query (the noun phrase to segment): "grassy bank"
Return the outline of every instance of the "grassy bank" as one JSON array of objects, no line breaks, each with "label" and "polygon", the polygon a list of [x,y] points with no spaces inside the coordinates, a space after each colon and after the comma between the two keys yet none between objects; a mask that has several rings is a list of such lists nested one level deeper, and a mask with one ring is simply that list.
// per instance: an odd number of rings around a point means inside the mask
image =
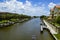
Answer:
[{"label": "grassy bank", "polygon": [[60,34],[54,34],[58,40],[60,40]]},{"label": "grassy bank", "polygon": [[31,16],[24,15],[22,14],[12,13],[4,12],[0,12],[0,27],[10,25],[16,23],[25,21],[31,19]]}]

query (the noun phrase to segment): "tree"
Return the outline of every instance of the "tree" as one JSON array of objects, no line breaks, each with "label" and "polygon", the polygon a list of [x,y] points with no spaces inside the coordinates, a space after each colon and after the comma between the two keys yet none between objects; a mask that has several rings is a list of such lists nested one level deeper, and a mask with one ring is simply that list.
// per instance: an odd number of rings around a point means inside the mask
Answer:
[{"label": "tree", "polygon": [[39,17],[42,19],[45,19],[46,17],[47,16],[43,15]]},{"label": "tree", "polygon": [[60,16],[58,16],[55,21],[56,23],[60,24]]}]

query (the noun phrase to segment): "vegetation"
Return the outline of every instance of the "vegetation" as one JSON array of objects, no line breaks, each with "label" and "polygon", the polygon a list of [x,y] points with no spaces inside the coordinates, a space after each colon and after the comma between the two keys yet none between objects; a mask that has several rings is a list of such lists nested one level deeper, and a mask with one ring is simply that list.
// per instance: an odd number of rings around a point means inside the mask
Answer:
[{"label": "vegetation", "polygon": [[19,19],[10,19],[10,21],[15,22],[19,21]]},{"label": "vegetation", "polygon": [[58,17],[54,19],[54,20],[49,23],[53,24],[55,27],[59,27],[60,25],[60,16],[58,16]]},{"label": "vegetation", "polygon": [[44,15],[40,16],[41,19],[45,19],[48,18]]},{"label": "vegetation", "polygon": [[26,18],[30,19],[32,17],[30,16],[25,15],[21,14],[13,13],[4,12],[0,12],[0,23],[5,23],[9,21],[15,22]]},{"label": "vegetation", "polygon": [[58,40],[60,40],[60,34],[55,34],[55,36],[56,36]]},{"label": "vegetation", "polygon": [[58,16],[55,21],[56,23],[60,24],[60,16]]},{"label": "vegetation", "polygon": [[32,16],[35,18],[39,18],[39,16]]},{"label": "vegetation", "polygon": [[2,20],[1,22],[0,20],[0,24],[6,23],[10,20]]},{"label": "vegetation", "polygon": [[16,19],[22,19],[27,18],[31,18],[31,16],[29,16],[21,14],[20,15],[15,13],[11,13],[5,12],[0,12],[0,20],[5,20]]}]

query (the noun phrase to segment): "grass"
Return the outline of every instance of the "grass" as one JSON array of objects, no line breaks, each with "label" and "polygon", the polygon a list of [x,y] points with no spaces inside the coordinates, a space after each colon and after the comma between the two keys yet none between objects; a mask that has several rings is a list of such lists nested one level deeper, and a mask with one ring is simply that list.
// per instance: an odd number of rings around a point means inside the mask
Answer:
[{"label": "grass", "polygon": [[60,24],[59,24],[55,22],[56,23],[51,22],[50,24],[54,25],[56,27],[60,27]]},{"label": "grass", "polygon": [[17,22],[15,21],[19,21],[19,19],[11,19],[10,21]]},{"label": "grass", "polygon": [[58,38],[56,39],[60,40],[60,34],[53,34]]},{"label": "grass", "polygon": [[[3,24],[8,22],[18,22],[18,21],[21,21],[19,19],[2,20],[2,21],[0,21],[0,24]],[[28,19],[28,18],[25,18],[25,19]],[[21,19],[22,20],[22,19]],[[23,20],[24,20],[24,19]]]},{"label": "grass", "polygon": [[6,23],[12,21],[10,22],[15,22],[19,20],[17,19],[13,19],[9,20],[4,20],[0,21],[0,24]]},{"label": "grass", "polygon": [[1,23],[6,23],[10,20],[3,20],[1,21],[0,22]]},{"label": "grass", "polygon": [[58,26],[56,27],[60,27],[60,24],[56,23],[54,24]]}]

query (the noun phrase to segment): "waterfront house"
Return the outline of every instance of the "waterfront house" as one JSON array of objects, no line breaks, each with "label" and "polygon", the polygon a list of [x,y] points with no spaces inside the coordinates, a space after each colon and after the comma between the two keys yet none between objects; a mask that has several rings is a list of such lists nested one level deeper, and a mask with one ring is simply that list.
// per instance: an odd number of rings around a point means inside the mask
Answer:
[{"label": "waterfront house", "polygon": [[52,19],[56,19],[59,15],[60,17],[60,5],[56,5],[56,6],[53,7],[55,8],[50,9],[50,14],[49,18]]},{"label": "waterfront house", "polygon": [[60,17],[60,5],[56,5],[54,8],[54,15],[56,19],[59,15]]}]

